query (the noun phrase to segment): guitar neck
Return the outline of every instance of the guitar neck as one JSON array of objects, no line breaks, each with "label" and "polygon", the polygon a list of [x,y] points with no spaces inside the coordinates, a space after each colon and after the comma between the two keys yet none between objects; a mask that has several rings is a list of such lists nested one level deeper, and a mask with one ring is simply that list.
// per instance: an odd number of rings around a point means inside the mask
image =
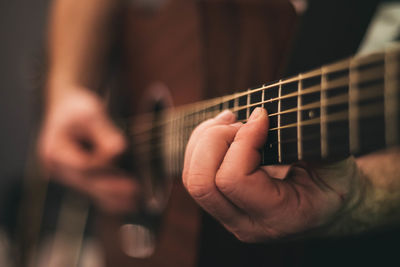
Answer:
[{"label": "guitar neck", "polygon": [[156,119],[151,129],[158,128],[162,133],[157,151],[161,153],[167,173],[178,174],[182,169],[185,146],[194,128],[202,122],[213,117],[223,110],[228,109],[235,113],[239,121],[246,122],[255,107],[264,107],[268,112],[270,128],[268,132],[267,142],[262,150],[262,165],[290,163],[300,160],[338,159],[350,155],[359,155],[399,144],[400,124],[399,118],[400,94],[399,82],[400,72],[400,47],[377,53],[343,60],[297,76],[243,92],[167,110]]}]

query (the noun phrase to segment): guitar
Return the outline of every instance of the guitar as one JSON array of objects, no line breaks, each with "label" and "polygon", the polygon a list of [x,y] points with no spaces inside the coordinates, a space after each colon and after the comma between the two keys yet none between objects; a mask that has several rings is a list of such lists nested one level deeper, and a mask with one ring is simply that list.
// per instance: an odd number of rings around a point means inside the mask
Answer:
[{"label": "guitar", "polygon": [[[225,94],[252,84],[257,84],[263,81],[276,79],[281,74],[282,66],[286,59],[297,21],[297,15],[288,1],[264,1],[260,0],[248,1],[202,1],[170,0],[158,9],[145,9],[135,6],[127,10],[123,37],[122,84],[117,87],[125,89],[126,93],[118,103],[126,103],[134,115],[144,113],[148,115],[138,116],[130,123],[142,127],[162,119],[164,112],[147,113],[153,110],[167,109],[173,104],[178,106]],[[137,174],[143,181],[147,212],[138,218],[124,218],[118,221],[104,216],[98,220],[102,241],[105,247],[105,256],[110,265],[131,266],[195,266],[199,257],[199,245],[204,227],[201,223],[202,217],[200,210],[177,179],[173,180],[174,175],[164,175],[162,159],[151,155],[162,155],[161,147],[145,145],[160,134],[155,127],[150,136],[146,134],[134,137],[138,130],[125,125],[128,135],[132,138],[133,158],[130,162]],[[122,239],[124,252],[115,244],[120,244]],[[150,256],[144,259],[135,256]]]},{"label": "guitar", "polygon": [[[257,84],[264,80],[272,80],[279,76],[288,51],[297,19],[294,9],[288,1],[237,0],[209,1],[168,0],[170,1],[128,1],[130,6],[122,11],[121,17],[122,40],[119,47],[122,51],[122,83],[117,87],[124,91],[118,105],[127,107],[135,114],[144,110],[137,107],[153,107],[154,102],[170,104],[169,98],[173,98],[175,106],[227,93],[226,89],[237,90],[249,84]],[[170,199],[167,205],[168,190],[158,190],[148,182],[163,176],[159,168],[152,168],[152,162],[146,160],[145,156],[137,155],[131,162],[137,172],[135,176],[143,178],[145,195],[149,196],[145,208],[146,216],[135,218],[112,218],[102,214],[95,216],[93,229],[98,230],[107,264],[113,266],[191,266],[196,265],[199,237],[201,212],[179,183],[174,183]],[[80,257],[85,249],[82,241],[86,226],[85,221],[89,215],[87,199],[80,200],[74,193],[65,195],[55,192],[56,197],[62,198],[63,203],[60,208],[55,208],[58,217],[46,225],[49,216],[43,208],[47,202],[53,203],[58,202],[46,196],[54,194],[51,184],[46,195],[47,182],[34,172],[26,185],[27,193],[22,202],[24,212],[20,219],[21,251],[21,265],[29,266],[46,266],[42,259],[50,266],[62,261],[69,266],[74,266],[80,262]],[[129,257],[120,250],[121,237],[127,237],[125,247],[128,247],[137,241],[143,245],[141,249],[133,244],[134,249],[127,251],[132,256],[147,256],[153,252],[152,256],[145,259]],[[157,9],[137,7],[136,3],[144,4],[162,2],[162,6]],[[31,190],[33,181],[39,181],[41,190]],[[162,188],[171,188],[170,184],[171,180],[166,180]],[[57,227],[55,236],[46,235]],[[120,224],[129,222],[127,226],[120,229]],[[159,192],[158,197],[153,198],[153,192]],[[25,227],[26,221],[30,221],[30,227]],[[145,229],[153,227],[150,232]],[[279,26],[272,26],[276,22]],[[77,216],[70,216],[71,212]]]},{"label": "guitar", "polygon": [[[341,104],[346,105],[345,95],[362,86],[348,86],[345,81],[341,85],[334,77],[339,76],[344,73],[342,79],[346,81],[347,70],[347,82],[354,79],[350,72],[354,74],[354,69],[350,63],[340,63],[336,71],[334,67],[328,71],[322,69],[293,78],[232,95],[187,106],[181,108],[159,111],[142,116],[138,116],[132,126],[127,127],[132,136],[133,144],[141,156],[135,158],[136,163],[150,180],[154,177],[164,177],[155,174],[153,170],[161,171],[167,173],[166,177],[176,176],[179,172],[183,155],[184,145],[187,140],[190,131],[199,123],[226,108],[232,109],[237,115],[239,120],[246,121],[249,113],[257,106],[265,107],[270,113],[271,122],[276,124],[270,129],[268,146],[263,153],[263,163],[267,164],[278,163],[289,163],[298,159],[315,160],[322,158],[328,159],[337,156],[345,156],[351,152],[362,153],[366,147],[361,144],[348,149],[343,153],[335,151],[334,140],[346,140],[342,137],[333,135],[336,123],[346,121],[346,111],[348,116],[347,123],[349,125],[350,114],[360,114],[361,106],[350,111],[351,102],[353,108],[360,103],[359,99],[352,101],[347,100],[348,111],[344,107],[340,112],[332,111],[331,107],[338,108]],[[169,180],[157,181],[151,192],[160,192],[153,207],[156,212],[164,207],[169,193],[154,188],[169,188]],[[174,259],[170,262],[175,254],[170,254],[170,258],[165,257],[168,253],[160,254],[157,248],[153,257],[159,254],[157,264],[163,264],[167,262],[171,265],[182,266],[193,260],[194,254],[185,255],[187,259],[180,262]],[[175,86],[155,84],[152,92],[159,92],[158,97],[163,96],[161,102],[167,103],[167,88]],[[179,104],[184,102],[182,95],[185,89],[172,92],[173,97]],[[173,240],[191,250],[193,246],[188,246],[172,232]],[[188,211],[191,202],[187,197],[177,202],[188,204],[183,210]],[[334,82],[339,83],[339,87],[331,90],[327,83]],[[161,237],[161,245],[173,247],[170,243],[163,242]],[[142,125],[141,120],[151,122],[148,126]],[[148,163],[158,163],[160,168],[156,168]],[[312,136],[309,132],[317,135],[309,141],[307,137]],[[140,62],[137,57],[132,57],[132,62]],[[153,158],[157,154],[162,156],[162,160]],[[161,131],[164,134],[160,137],[155,133]],[[361,122],[362,116],[357,115],[357,120]],[[200,227],[194,223],[192,230]],[[341,101],[333,97],[341,95]],[[353,131],[348,127],[347,135]],[[202,96],[198,91],[197,99]],[[153,94],[153,99],[157,98],[157,94]],[[165,233],[165,228],[159,232]],[[114,243],[109,242],[109,248]],[[155,141],[150,143],[149,138]],[[172,197],[173,204],[176,198]],[[158,55],[153,55],[156,60]],[[149,80],[153,77],[145,77]],[[142,265],[148,265],[142,261]],[[178,224],[175,228],[182,226]],[[132,79],[137,78],[136,74]],[[142,23],[137,26],[142,27]]]},{"label": "guitar", "polygon": [[[352,155],[358,156],[381,149],[392,147],[399,144],[400,134],[400,88],[399,84],[400,72],[400,46],[396,45],[382,52],[347,59],[286,79],[242,92],[161,111],[152,116],[148,114],[144,116],[155,118],[148,125],[138,124],[132,125],[132,138],[137,140],[135,147],[146,146],[159,151],[162,157],[163,168],[169,176],[179,175],[182,168],[185,146],[194,128],[204,121],[227,109],[235,113],[238,120],[245,123],[253,110],[258,106],[267,109],[270,125],[266,144],[262,152],[262,165],[281,164],[288,164],[301,160],[309,161],[338,159]],[[152,137],[154,131],[161,134]]]},{"label": "guitar", "polygon": [[[252,111],[257,107],[264,107],[268,112],[270,126],[266,143],[262,151],[262,165],[281,164],[289,164],[300,160],[311,161],[324,161],[337,160],[352,155],[362,155],[375,151],[399,145],[400,133],[400,46],[396,45],[381,52],[347,59],[286,79],[241,92],[177,107],[140,115],[133,119],[134,123],[128,126],[133,145],[140,155],[141,166],[146,166],[145,162],[150,162],[148,172],[158,177],[160,170],[164,173],[163,177],[178,177],[182,169],[185,146],[194,128],[204,121],[215,116],[223,110],[228,109],[235,113],[238,120],[245,123]],[[153,198],[163,203],[169,194],[168,180],[155,180],[152,186]]]},{"label": "guitar", "polygon": [[[355,148],[350,149],[349,135],[353,130],[349,128],[349,119],[354,110],[348,110],[351,102],[353,108],[360,105],[356,114],[363,110],[363,103],[356,100],[349,101],[350,84],[351,79],[351,93],[356,87],[358,66],[362,66],[371,72],[385,68],[383,62],[380,67],[377,59],[375,68],[368,68],[368,60],[360,59],[348,60],[288,79],[239,93],[192,104],[168,110],[168,89],[172,90],[171,95],[177,105],[181,105],[189,101],[195,101],[208,95],[201,92],[198,87],[216,88],[216,94],[222,94],[221,88],[242,88],[251,83],[237,82],[233,87],[228,83],[233,79],[240,81],[240,77],[227,75],[224,82],[207,79],[206,86],[199,77],[201,70],[194,62],[198,61],[198,53],[184,61],[174,53],[189,57],[184,41],[196,44],[200,39],[199,35],[186,39],[172,30],[153,34],[162,28],[172,29],[172,19],[161,12],[155,23],[137,13],[131,15],[128,46],[133,48],[127,57],[129,85],[134,83],[135,99],[143,99],[136,88],[149,88],[158,94],[150,94],[154,100],[162,105],[155,104],[157,111],[138,116],[125,127],[130,133],[136,155],[133,162],[140,168],[140,176],[151,182],[149,192],[157,192],[156,203],[163,207],[169,195],[169,190],[163,191],[171,181],[167,179],[159,181],[160,177],[178,177],[182,166],[184,147],[192,129],[202,121],[213,116],[223,109],[229,108],[237,114],[239,120],[245,121],[252,110],[257,106],[263,106],[269,111],[271,126],[268,141],[263,153],[263,164],[288,163],[301,159],[306,160],[330,159],[347,156],[351,153],[361,154],[386,145],[385,136],[378,137],[383,143],[377,145],[372,149],[362,141],[357,152]],[[104,240],[108,240],[108,249],[115,252],[107,254],[110,262],[123,257],[126,264],[159,265],[181,266],[194,264],[197,248],[199,225],[195,218],[199,216],[196,207],[178,183],[174,185],[171,201],[168,205],[161,229],[153,255],[147,259],[128,258],[122,253],[115,251],[111,244],[119,243],[120,231],[107,229],[119,229],[118,223],[110,223],[114,226],[109,228],[104,223]],[[181,9],[175,20],[190,21],[189,9]],[[222,66],[210,66],[206,76],[213,78],[213,72],[230,68],[229,64]],[[205,13],[210,16],[224,6],[216,1]],[[365,126],[361,114],[358,119],[359,130]],[[199,25],[189,21],[184,27],[195,28]],[[208,62],[219,62],[211,59],[219,54],[212,51]],[[335,133],[339,127],[344,129],[343,135]],[[166,52],[162,48],[171,52],[167,58],[160,51]],[[229,50],[220,56],[233,55]],[[194,91],[190,98],[187,87]],[[164,35],[171,35],[175,37],[167,40]],[[377,102],[383,103],[382,97],[377,97]],[[378,121],[382,122],[382,116],[378,115]],[[262,77],[262,73],[257,73],[257,78]],[[244,69],[255,69],[245,65]],[[170,62],[174,62],[173,67],[169,68]],[[154,81],[163,81],[163,83],[151,83]],[[264,79],[277,76],[272,74]],[[160,111],[159,106],[167,107]],[[167,175],[160,175],[159,170]],[[185,225],[185,220],[192,222]],[[254,68],[258,71],[263,68]],[[300,105],[304,110],[298,109]]]}]

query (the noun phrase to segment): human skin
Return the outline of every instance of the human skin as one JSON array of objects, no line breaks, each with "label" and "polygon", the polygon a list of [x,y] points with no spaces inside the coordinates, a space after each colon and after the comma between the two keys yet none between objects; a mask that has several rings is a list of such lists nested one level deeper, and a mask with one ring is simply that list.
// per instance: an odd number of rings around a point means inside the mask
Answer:
[{"label": "human skin", "polygon": [[45,88],[45,112],[38,142],[38,153],[43,164],[45,171],[56,180],[89,196],[102,211],[111,214],[121,214],[132,211],[136,208],[140,189],[134,178],[116,167],[115,162],[126,149],[126,141],[122,133],[113,123],[108,115],[104,101],[97,92],[101,83],[101,78],[105,71],[107,53],[112,39],[113,18],[117,15],[122,1],[106,0],[87,0],[83,1],[63,0],[54,0],[51,6],[48,35],[48,73]]},{"label": "human skin", "polygon": [[[205,122],[194,131],[187,148],[183,181],[187,189],[199,204],[214,216],[240,239],[246,241],[268,240],[297,235],[339,235],[371,230],[392,225],[399,221],[400,156],[397,150],[387,151],[356,159],[352,158],[338,163],[318,165],[303,162],[292,166],[290,173],[286,176],[287,168],[271,167],[259,167],[259,156],[256,149],[265,141],[265,133],[268,126],[267,117],[264,110],[259,117],[246,125],[234,124],[234,116],[227,115]],[[96,92],[99,87],[104,70],[106,56],[112,39],[112,21],[121,6],[121,1],[111,0],[54,0],[51,10],[48,49],[49,68],[45,91],[46,99],[45,114],[38,144],[38,152],[47,171],[58,181],[90,196],[100,209],[109,213],[122,213],[134,210],[140,190],[134,179],[116,167],[114,163],[127,146],[121,133],[110,120],[103,101]],[[89,150],[82,145],[82,141],[92,144]]]},{"label": "human skin", "polygon": [[213,119],[206,121],[196,128],[191,137],[186,150],[183,175],[183,183],[193,198],[208,212],[218,220],[239,239],[246,242],[256,242],[295,237],[324,236],[339,236],[363,232],[393,225],[399,222],[400,193],[392,188],[400,188],[399,166],[388,167],[388,162],[394,162],[400,158],[397,150],[355,159],[351,158],[330,164],[299,162],[289,167],[260,167],[260,149],[265,142],[268,129],[268,116],[264,109],[258,108],[253,111],[247,124],[235,123],[235,115],[229,111],[225,111]]}]

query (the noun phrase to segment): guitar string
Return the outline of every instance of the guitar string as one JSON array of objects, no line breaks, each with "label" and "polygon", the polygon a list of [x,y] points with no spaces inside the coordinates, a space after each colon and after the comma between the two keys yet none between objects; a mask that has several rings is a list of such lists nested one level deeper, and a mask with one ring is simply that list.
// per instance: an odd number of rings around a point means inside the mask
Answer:
[{"label": "guitar string", "polygon": [[[160,143],[156,144],[147,143],[147,146],[141,146],[140,149],[135,150],[135,154],[141,156],[145,153],[149,153],[151,155],[151,159],[160,159],[164,158],[160,155],[148,152],[159,152],[162,150],[160,147],[165,145]],[[183,150],[175,149],[169,153],[176,162],[173,164],[180,164],[180,167],[176,169],[182,169],[184,152]],[[292,161],[294,160],[298,160],[298,152],[296,148],[296,152],[285,152],[285,156],[286,160]],[[346,136],[346,135],[342,130],[336,129],[337,130],[330,131],[330,135],[334,134],[334,138]],[[320,135],[316,133],[313,137],[309,137],[307,141],[316,141],[320,144]],[[283,145],[293,143],[297,143],[297,139],[291,138],[293,139],[287,139],[280,144]],[[269,148],[267,146],[271,144],[279,144],[276,140],[275,142],[267,143],[263,146],[263,151],[268,152]],[[266,157],[276,156],[273,152],[275,151],[270,150],[271,154]],[[271,162],[270,163],[277,161],[277,158],[270,158]],[[154,149],[154,145],[159,145],[159,148]],[[268,162],[261,161],[262,165],[268,163]],[[315,150],[316,151],[320,151],[320,147]],[[177,160],[178,158],[183,160]],[[160,149],[158,151],[155,149]]]},{"label": "guitar string", "polygon": [[[343,104],[349,103],[348,98],[348,93],[343,94],[337,95],[331,98],[326,104],[322,105],[320,101],[312,102],[297,108],[298,107],[291,108],[280,112],[276,112],[268,115],[269,118],[277,117],[277,116],[296,112],[300,111],[304,111],[311,110],[322,107],[326,107]],[[375,89],[380,89],[380,86],[372,86],[362,90],[363,94],[360,96],[359,101],[369,100],[384,96],[383,91],[378,91]],[[252,105],[255,107],[260,106],[265,102],[259,102]],[[193,125],[188,121],[187,125],[183,125],[183,127],[192,127]],[[232,112],[236,112],[233,108]],[[213,117],[207,115],[205,117]],[[141,134],[136,132],[137,135]],[[158,127],[152,127],[153,129]],[[240,121],[245,121],[245,119]]]},{"label": "guitar string", "polygon": [[[343,116],[339,117],[335,114],[332,114],[333,116],[330,115],[327,121],[328,122],[333,122],[348,121],[348,117],[347,112],[340,114]],[[377,115],[382,114],[381,106],[382,105],[379,105],[375,106],[379,109],[378,112],[371,112],[371,108],[369,106],[368,109],[368,113],[370,114],[366,114],[363,111],[359,117],[361,119],[365,117],[369,117],[372,115]],[[146,146],[147,148],[152,144],[148,142],[145,142],[142,144],[135,144],[135,148],[139,148],[142,145]],[[318,120],[314,123],[308,123],[308,125],[320,125],[319,120]],[[289,140],[280,143],[283,144],[292,142],[295,140]],[[168,142],[162,142],[157,145],[161,146]],[[318,140],[321,138],[317,135],[317,136],[313,139]],[[183,141],[184,145],[186,144],[188,138],[184,138],[187,140]],[[294,124],[290,127],[298,127],[298,126]],[[154,147],[156,144],[153,142],[152,146]],[[169,134],[173,134],[177,132],[173,132]],[[137,150],[141,152],[141,148]],[[290,155],[286,153],[287,156],[291,156]],[[277,130],[275,129],[270,129],[273,130]],[[335,116],[336,115],[336,119]]]},{"label": "guitar string", "polygon": [[[337,116],[336,118],[332,118],[328,121],[331,122],[343,122],[348,121],[347,116],[347,114],[341,114],[344,116]],[[157,143],[156,141],[160,140],[161,139],[156,139],[154,140],[147,140],[147,142],[136,143],[132,145],[136,147],[142,145],[143,145],[147,146],[145,145],[153,144],[153,145]],[[370,117],[370,115],[382,115],[383,113],[381,112],[379,113],[375,113],[367,114],[367,116],[361,116],[360,119],[364,118],[365,117]],[[319,125],[319,123],[317,122],[315,123],[311,123],[307,125]],[[184,140],[185,144],[187,140],[189,136],[187,136],[187,138],[180,137],[186,140],[185,142]],[[163,138],[161,143],[167,143]],[[307,139],[302,139],[305,140]],[[162,145],[164,144],[159,144]],[[158,143],[160,143],[159,141]],[[152,141],[154,142],[151,142]]]},{"label": "guitar string", "polygon": [[[339,121],[347,121],[348,119],[347,112],[346,112],[341,115],[345,115],[345,118],[341,119],[340,118],[332,119],[331,115],[329,119],[330,121],[328,122]],[[294,139],[290,140],[290,139],[283,142],[281,142],[281,144],[297,142],[297,139]],[[209,112],[203,112],[207,114],[202,114],[196,115],[199,117],[204,117],[206,118],[210,112]],[[263,102],[255,103],[253,103],[252,106],[256,106],[260,105],[264,106],[265,100],[263,104]],[[294,127],[298,127],[299,126],[296,122],[296,124],[286,126],[286,128]],[[370,112],[370,110],[368,116],[375,113],[376,114],[382,114],[382,112]],[[296,110],[288,111],[282,111],[285,113],[298,111],[297,107]],[[314,139],[320,139],[320,135],[315,135]],[[347,103],[349,101],[345,101],[342,99],[338,101],[341,102]],[[169,121],[172,121],[170,122],[177,121],[179,119],[175,118]],[[314,123],[309,123],[309,125],[317,124],[321,124],[318,122]],[[384,95],[382,94],[378,94],[374,96],[376,97]],[[271,114],[269,115],[276,116],[281,114]],[[247,109],[249,106],[245,107],[241,109]],[[297,156],[297,152],[292,154]],[[363,115],[358,118],[362,118],[365,114],[363,114]],[[273,130],[277,130],[280,128],[275,128],[277,129],[270,129]],[[378,105],[378,108],[381,108],[381,105]],[[172,132],[169,134],[175,133],[178,131],[174,131],[176,132]],[[263,90],[266,88],[262,88],[259,90]],[[194,129],[194,125],[190,127]],[[251,93],[251,90],[246,93]],[[239,110],[234,110],[235,113]],[[182,120],[182,118],[180,118],[180,123]],[[216,110],[215,112],[211,112],[212,113],[218,112]],[[346,96],[347,98],[347,94],[343,94]],[[320,117],[316,119],[320,120]],[[184,131],[186,127],[184,125]],[[341,135],[343,135],[342,131],[341,133],[340,131]],[[146,145],[148,146],[149,144],[148,142]],[[178,153],[180,152],[178,151],[174,151]],[[182,156],[178,158],[182,159]],[[332,131],[329,132],[332,134]],[[211,107],[213,106],[209,106],[209,108]],[[305,108],[303,107],[303,109],[307,109]],[[196,110],[198,109],[200,108],[196,108]],[[173,113],[177,113],[179,112],[175,112]],[[144,144],[140,144],[143,145],[145,145]],[[273,142],[276,143],[278,142]]]},{"label": "guitar string", "polygon": [[[281,82],[251,90],[223,97],[203,101],[186,105],[179,107],[166,110],[166,113],[172,113],[186,110],[185,116],[197,115],[196,114],[201,111],[205,111],[210,108],[219,108],[219,106],[244,96],[250,96],[256,92],[269,89],[275,87],[275,90],[280,84],[289,83],[286,81],[281,81]],[[300,92],[295,92],[284,95],[280,97],[271,98],[258,103],[253,103],[249,105],[242,105],[233,111],[240,111],[259,104],[267,103],[293,97],[304,96],[321,91],[321,86],[318,85],[310,87],[306,88]],[[326,90],[334,90],[344,86],[348,86],[349,76],[345,75],[330,81]],[[382,66],[375,66],[372,70],[372,74],[377,73],[379,77],[374,77],[374,75],[365,75],[363,79],[358,78],[356,82],[360,83],[367,82],[374,79],[384,78]],[[323,75],[328,75],[348,69],[349,68],[344,68],[330,73],[330,72],[320,74],[317,76],[320,80]],[[144,118],[153,116],[152,112],[147,114],[142,114],[132,118],[137,120],[141,115]],[[296,82],[306,80],[302,77],[306,74],[300,74],[296,80],[291,82]],[[364,74],[360,70],[359,75]],[[221,99],[225,99],[222,102]]]},{"label": "guitar string", "polygon": [[[327,107],[339,105],[348,103],[348,95],[349,94],[346,93],[335,96],[334,101],[328,102],[323,106],[321,106],[319,101],[317,101],[310,103],[305,106],[298,108],[294,108],[278,113],[269,114],[268,117],[272,118],[284,114],[293,113],[299,111],[305,111],[307,110],[314,111],[313,109],[321,107]],[[382,93],[378,94],[374,94],[373,88],[363,90],[363,96],[361,100],[372,100],[377,98],[375,97],[383,97]],[[129,134],[130,137],[137,138],[142,135],[151,135],[148,133],[153,131],[158,128],[163,126],[159,125],[160,126],[150,128],[148,131],[143,131],[139,133],[137,132],[133,132]],[[181,126],[181,130],[190,129],[194,129],[200,122],[198,123],[187,123]],[[311,120],[320,119],[321,116],[314,118],[313,119],[310,115],[310,119],[306,120],[302,120],[305,124],[309,124]],[[284,126],[272,128],[270,131],[273,130],[288,128],[289,125],[284,125]],[[296,123],[294,124],[290,124],[290,127],[302,126],[302,124]],[[248,119],[241,119],[243,120],[238,120],[238,122],[246,122]],[[160,130],[157,135],[164,135]],[[261,101],[258,105],[262,105]],[[150,134],[154,136],[154,133]]]},{"label": "guitar string", "polygon": [[[296,92],[292,93],[289,95],[285,95],[279,98],[274,98],[262,101],[248,105],[244,105],[237,108],[228,109],[233,112],[237,112],[245,110],[249,108],[276,102],[283,99],[296,97],[301,96],[307,96],[321,91],[319,86],[318,90],[314,87],[311,88],[313,90],[308,90],[309,88],[304,89],[300,94]],[[179,117],[175,115],[169,115],[174,118],[162,120],[155,125],[153,123],[149,123],[152,129],[159,127],[162,127],[174,120],[184,120],[191,115],[201,117],[208,117],[206,113],[218,114],[221,110],[216,110],[208,112],[204,110],[203,114],[185,112],[183,116]],[[319,107],[320,101],[316,101],[308,104],[309,106],[297,107],[290,110],[285,110],[280,112],[276,112],[267,116],[272,117],[300,110],[315,108]],[[371,86],[363,89],[363,94],[365,90],[368,94],[372,94],[376,93],[377,89],[379,89],[383,86],[375,85]],[[325,89],[327,91],[332,90],[340,90],[344,88],[348,89],[349,85],[347,84],[339,84],[338,87],[332,87]],[[132,127],[132,132],[140,133],[140,131],[149,131],[149,128],[144,128],[142,124],[141,127]],[[364,81],[362,82],[372,82],[384,79],[383,75],[372,80]],[[342,100],[343,104],[347,102],[346,100]],[[173,113],[179,113],[179,110]],[[389,81],[387,80],[389,83],[395,80]],[[344,93],[342,97],[346,97]],[[147,118],[150,116],[146,114]],[[364,99],[364,93],[362,96]],[[315,104],[315,107],[311,106]],[[340,100],[334,99],[336,101]]]},{"label": "guitar string", "polygon": [[[128,136],[133,138],[132,144],[136,146],[141,144],[150,142],[154,140],[162,139],[161,138],[166,135],[172,136],[176,134],[178,135],[182,135],[182,131],[173,131],[162,134],[152,135],[141,135],[146,138],[138,138],[138,136]],[[280,127],[277,127],[269,129],[268,132],[271,132],[279,130],[295,128],[299,127],[319,125],[321,124],[321,116],[313,119],[303,121],[299,123],[297,122]],[[360,119],[372,117],[378,115],[384,115],[382,105],[378,103],[377,105],[372,106],[373,112],[371,112],[371,108],[369,108],[364,113],[362,108],[361,110],[361,116],[357,117]],[[349,117],[348,116],[348,112],[347,110],[340,112],[333,113],[327,116],[325,120],[326,124],[327,123],[342,121],[348,121]],[[245,120],[241,121],[245,123]]]},{"label": "guitar string", "polygon": [[[362,67],[377,62],[385,64],[384,59],[384,52],[376,55],[370,55],[366,57],[356,57],[340,61],[318,69],[304,73],[294,77],[287,79],[281,80],[278,82],[262,86],[258,88],[245,91],[225,96],[207,100],[200,101],[195,103],[191,103],[175,108],[175,110],[184,109],[191,110],[192,112],[196,112],[200,109],[212,108],[215,104],[219,105],[223,103],[227,102],[262,91],[262,90],[275,89],[281,85],[284,85],[301,81],[304,81],[313,78],[322,78],[323,75],[330,75],[355,68],[356,67]],[[138,116],[153,116],[149,113],[147,114],[143,114]],[[272,98],[274,99],[269,99],[269,101],[279,100],[279,98]],[[287,97],[287,94],[281,97],[283,99]],[[378,68],[381,66],[374,66],[374,68]],[[346,77],[341,77],[346,79],[349,76],[344,76]],[[361,62],[358,66],[357,61]],[[129,118],[131,119],[138,118],[136,117]],[[376,69],[371,72],[375,73]],[[174,110],[173,108],[166,111]],[[368,61],[368,57],[372,58]],[[334,81],[330,81],[331,84]],[[294,95],[290,97],[298,96]],[[192,115],[191,113],[186,115]],[[353,64],[350,62],[354,62]],[[349,66],[354,65],[351,67]],[[305,91],[306,89],[302,90]]]},{"label": "guitar string", "polygon": [[[156,141],[160,140],[161,135],[157,138],[153,138],[142,140],[141,141],[143,142],[137,143],[131,143],[131,146],[142,145],[149,145],[147,144],[155,145],[153,144],[157,145]],[[312,138],[315,134],[312,135],[310,134],[305,137],[302,138],[302,141],[307,141],[312,140]],[[287,141],[293,142],[297,142],[298,140],[297,138],[293,138],[291,139],[284,139]],[[166,143],[164,139],[162,142],[158,142],[159,144]],[[276,144],[279,142],[275,141],[277,142],[272,142],[272,144]],[[318,131],[318,136],[320,136],[320,134]],[[186,139],[188,138],[184,138],[182,139]],[[329,132],[332,133],[332,131]],[[341,132],[340,130],[339,132]]]},{"label": "guitar string", "polygon": [[[304,81],[311,77],[315,77],[322,78],[323,75],[329,75],[335,73],[339,73],[345,70],[350,71],[350,66],[353,65],[352,68],[359,67],[364,67],[370,64],[373,64],[373,68],[368,70],[363,69],[370,74],[366,75],[359,70],[358,75],[363,74],[370,78],[378,73],[382,72],[375,69],[383,70],[381,68],[377,63],[385,65],[384,57],[384,53],[368,55],[366,58],[353,58],[329,65],[316,70],[301,74],[296,77],[286,80],[282,80],[277,83],[269,85],[265,85],[261,88],[253,89],[240,93],[233,94],[231,95],[190,104],[173,109],[166,110],[166,113],[173,113],[171,117],[182,110],[186,113],[183,118],[176,118],[159,121],[163,124],[166,124],[173,120],[184,118],[191,115],[201,117],[207,116],[203,114],[196,114],[199,112],[205,113],[208,108],[219,108],[214,104],[221,105],[226,101],[229,101],[237,99],[242,96],[248,96],[255,92],[264,90],[286,84],[292,82]],[[290,95],[285,95],[280,98],[274,98],[258,103],[253,103],[250,105],[254,106],[258,104],[262,104],[275,101],[286,98],[299,96],[298,92]],[[328,82],[331,84],[338,81],[341,79],[348,80],[347,76]],[[334,85],[326,89],[338,89],[337,86],[346,86],[347,84],[342,85]],[[144,114],[136,116],[137,119],[141,116],[153,116],[153,114]],[[394,57],[400,50],[398,49],[391,52]],[[240,109],[246,109],[250,106],[241,106],[236,111]],[[320,91],[320,86],[316,86],[315,91],[316,92]],[[305,88],[301,95],[306,95],[304,91],[311,88]],[[377,79],[384,77],[378,76]],[[220,102],[222,98],[224,101]],[[362,79],[361,82],[365,82]],[[135,128],[136,131],[139,128]]]},{"label": "guitar string", "polygon": [[[326,123],[345,122],[349,121],[348,120],[348,112],[338,112],[327,117]],[[136,143],[132,143],[133,147],[137,148],[142,145],[146,146],[151,145],[158,145],[162,146],[166,143],[169,143],[164,139],[166,138],[155,138],[153,139],[152,139]],[[384,115],[383,111],[381,112],[376,112],[376,109],[374,112],[368,111],[370,112],[361,112],[360,116],[357,118],[361,119],[368,118],[379,115]],[[318,117],[318,120],[307,120],[310,122],[299,126],[307,126],[320,125],[320,120]],[[294,128],[298,127],[295,122],[287,127],[280,129],[285,129]],[[278,126],[277,128],[269,129],[268,132],[270,132],[274,131],[278,129]],[[378,108],[382,107],[380,105],[376,105],[377,109]],[[178,132],[171,132],[173,133],[168,133],[171,135]],[[162,140],[158,142],[155,142],[159,140]],[[187,139],[189,138],[185,138],[183,139]],[[283,143],[285,142],[280,142]]]},{"label": "guitar string", "polygon": [[[151,155],[151,159],[163,159],[164,157],[158,153],[153,152],[160,152],[163,144],[159,144],[158,143],[159,147],[153,147],[158,144],[148,144],[145,146],[135,147],[134,155],[142,157],[144,153]],[[175,149],[175,150],[171,152],[175,160],[178,158],[184,158],[184,150]],[[277,156],[273,152],[268,146],[271,144],[279,144],[276,140],[275,142],[267,143],[263,145],[262,150],[268,153],[268,149],[272,153],[268,156]],[[296,148],[296,152],[285,152],[285,159],[293,159],[293,156],[298,161],[298,152]],[[280,143],[282,145],[288,144],[297,143],[297,139],[289,139],[291,140],[286,140]],[[317,135],[310,139],[306,141],[318,141],[318,143],[320,139]],[[342,137],[346,134],[340,131],[336,131],[339,133],[334,137]],[[179,160],[179,164],[183,165],[183,161]],[[320,151],[320,146],[314,151]]]}]

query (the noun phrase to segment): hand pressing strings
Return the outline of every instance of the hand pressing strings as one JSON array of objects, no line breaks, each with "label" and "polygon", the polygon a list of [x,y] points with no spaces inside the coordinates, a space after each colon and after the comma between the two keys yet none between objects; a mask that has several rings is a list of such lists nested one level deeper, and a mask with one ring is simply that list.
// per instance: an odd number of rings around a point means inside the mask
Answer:
[{"label": "hand pressing strings", "polygon": [[183,175],[183,182],[189,193],[198,203],[202,207],[219,221],[240,240],[248,242],[263,241],[296,235],[316,229],[332,223],[343,212],[352,209],[360,198],[359,177],[354,159],[350,158],[337,163],[321,165],[311,164],[300,162],[292,165],[286,175],[280,179],[270,174],[284,171],[284,166],[260,167],[261,158],[260,149],[265,144],[268,131],[268,118],[266,110],[261,108],[256,108],[246,124],[237,123],[234,114],[229,111],[222,112],[218,116],[203,123],[195,129],[188,143],[185,155]]}]

